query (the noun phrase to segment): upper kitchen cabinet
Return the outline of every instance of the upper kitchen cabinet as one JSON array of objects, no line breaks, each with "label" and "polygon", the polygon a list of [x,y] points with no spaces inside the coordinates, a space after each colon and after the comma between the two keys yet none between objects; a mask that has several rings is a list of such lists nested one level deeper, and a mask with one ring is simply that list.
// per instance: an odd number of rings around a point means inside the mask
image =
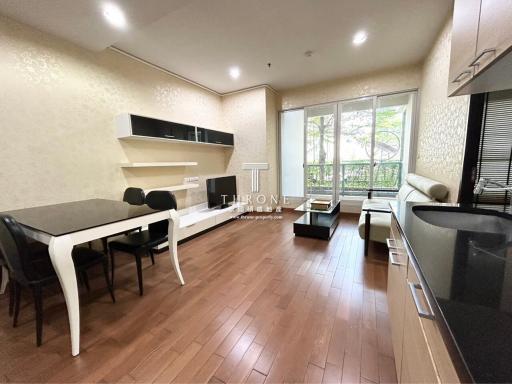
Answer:
[{"label": "upper kitchen cabinet", "polygon": [[451,94],[472,78],[475,70],[467,65],[474,60],[476,52],[476,42],[477,42],[481,0],[456,0],[454,10],[452,33],[449,80],[449,93]]},{"label": "upper kitchen cabinet", "polygon": [[448,92],[450,96],[487,92],[512,88],[512,79],[510,75],[512,68],[512,55],[510,51],[512,44],[512,0],[456,0],[454,8],[450,68],[450,74]]}]

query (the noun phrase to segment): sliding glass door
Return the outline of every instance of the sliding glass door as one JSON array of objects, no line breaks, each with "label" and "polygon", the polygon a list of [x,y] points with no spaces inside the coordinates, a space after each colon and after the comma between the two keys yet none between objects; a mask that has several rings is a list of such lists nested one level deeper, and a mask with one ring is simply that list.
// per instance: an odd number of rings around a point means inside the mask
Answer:
[{"label": "sliding glass door", "polygon": [[364,194],[366,190],[371,187],[372,167],[372,138],[374,114],[374,102],[373,98],[365,98],[361,99],[339,103],[339,119],[340,123],[339,136],[339,195],[359,195]]},{"label": "sliding glass door", "polygon": [[[374,158],[373,180],[372,187],[381,190],[390,190],[397,189],[401,186],[409,167],[409,159],[411,136],[413,120],[413,112],[415,104],[415,92],[388,95],[377,97],[373,154]],[[376,196],[380,194],[386,194],[386,192],[377,192]]]},{"label": "sliding glass door", "polygon": [[[416,91],[368,97],[334,103],[315,106],[281,113],[281,195],[286,196],[305,196],[309,198],[336,198],[340,196],[366,196],[368,189],[377,189],[373,196],[394,196],[401,185],[406,175],[414,166],[410,161],[413,128],[415,117]],[[299,194],[301,185],[304,191]]]},{"label": "sliding glass door", "polygon": [[336,136],[335,134],[336,116],[336,105],[332,104],[305,108],[305,162],[304,167],[306,196],[313,198],[333,198],[335,194],[335,183],[334,172]]},{"label": "sliding glass door", "polygon": [[376,189],[374,196],[395,196],[396,190],[400,187],[409,168],[409,160],[411,136],[414,113],[416,91],[357,99],[339,103],[339,192],[340,196],[366,196],[368,189]]}]

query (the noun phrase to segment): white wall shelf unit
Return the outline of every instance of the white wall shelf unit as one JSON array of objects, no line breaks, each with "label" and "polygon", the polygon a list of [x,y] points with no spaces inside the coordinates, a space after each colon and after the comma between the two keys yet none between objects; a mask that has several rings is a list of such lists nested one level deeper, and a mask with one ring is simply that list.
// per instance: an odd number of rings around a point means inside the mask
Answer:
[{"label": "white wall shelf unit", "polygon": [[188,184],[177,185],[165,187],[161,187],[145,189],[143,192],[148,193],[152,191],[168,191],[172,192],[197,188],[200,186],[198,184],[186,183]]},{"label": "white wall shelf unit", "polygon": [[130,162],[128,163],[122,163],[121,162],[120,167],[125,168],[137,168],[158,167],[180,167],[195,166],[199,164],[196,162]]}]

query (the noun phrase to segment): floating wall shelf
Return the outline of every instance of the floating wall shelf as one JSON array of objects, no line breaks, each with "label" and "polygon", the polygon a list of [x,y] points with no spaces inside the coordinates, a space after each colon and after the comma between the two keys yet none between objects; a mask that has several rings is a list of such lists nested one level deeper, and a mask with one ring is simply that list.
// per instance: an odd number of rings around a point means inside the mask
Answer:
[{"label": "floating wall shelf", "polygon": [[169,191],[171,192],[185,190],[197,188],[200,186],[197,184],[181,184],[183,185],[178,185],[165,187],[161,187],[155,188],[145,189],[144,192],[147,193],[153,191]]},{"label": "floating wall shelf", "polygon": [[178,167],[195,166],[199,164],[196,162],[133,162],[131,163],[122,163],[119,165],[123,168],[135,168],[156,167]]}]

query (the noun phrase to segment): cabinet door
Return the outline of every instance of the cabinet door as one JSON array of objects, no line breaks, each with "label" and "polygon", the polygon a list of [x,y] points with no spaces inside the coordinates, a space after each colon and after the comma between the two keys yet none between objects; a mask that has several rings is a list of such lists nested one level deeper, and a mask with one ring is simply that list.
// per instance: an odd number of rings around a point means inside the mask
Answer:
[{"label": "cabinet door", "polygon": [[198,141],[206,143],[215,144],[228,145],[232,146],[234,143],[233,134],[224,132],[217,131],[209,129],[202,128],[198,128]]},{"label": "cabinet door", "polygon": [[161,138],[166,136],[170,134],[169,127],[167,122],[160,120],[141,116],[131,115],[132,134],[134,135],[152,137]]},{"label": "cabinet door", "polygon": [[415,303],[414,296],[415,294],[418,300],[423,302],[424,307],[426,305],[422,296],[421,288],[415,290],[410,287],[409,283],[416,284],[420,284],[411,263],[409,263],[408,272],[408,282],[407,291],[405,297],[405,309],[403,347],[401,381],[403,383],[439,383],[440,381],[431,353],[422,324],[418,309]]},{"label": "cabinet door", "polygon": [[196,141],[195,134],[195,127],[183,124],[168,122],[168,133],[165,137],[167,138],[181,140],[192,141]]},{"label": "cabinet door", "polygon": [[397,377],[400,378],[401,374],[403,339],[404,317],[404,303],[407,284],[406,285],[408,256],[404,248],[395,218],[392,217],[391,229],[390,233],[392,238],[391,246],[389,250],[388,275],[387,293],[391,332]]},{"label": "cabinet door", "polygon": [[451,94],[465,84],[472,78],[474,69],[468,65],[474,60],[477,47],[477,41],[479,24],[480,6],[481,0],[456,0],[454,7],[453,25],[452,30],[449,81],[449,94]]},{"label": "cabinet door", "polygon": [[476,73],[480,72],[509,49],[512,45],[512,0],[481,0],[480,20],[476,56],[474,63]]}]

